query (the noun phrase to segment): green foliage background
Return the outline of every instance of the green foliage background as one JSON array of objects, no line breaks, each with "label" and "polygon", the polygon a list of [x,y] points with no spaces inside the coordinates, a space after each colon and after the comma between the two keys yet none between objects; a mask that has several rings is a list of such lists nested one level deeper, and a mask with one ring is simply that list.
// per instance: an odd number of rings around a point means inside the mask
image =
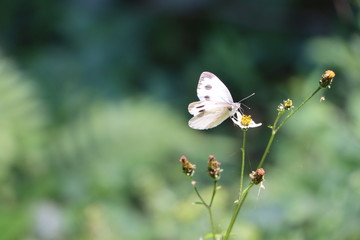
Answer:
[{"label": "green foliage background", "polygon": [[360,135],[359,88],[360,64],[359,3],[355,1],[318,1],[311,4],[296,0],[223,2],[209,1],[21,1],[0,2],[0,239],[154,239],[159,240],[198,239],[210,231],[206,210],[191,203],[197,200],[188,179],[181,173],[179,158],[184,154],[198,167],[195,177],[203,193],[210,196],[211,180],[205,175],[207,156],[213,153],[222,164],[221,188],[215,201],[215,215],[220,228],[225,229],[229,221],[239,179],[241,132],[229,120],[210,131],[196,131],[188,127],[187,104],[196,100],[196,85],[201,71],[211,71],[223,80],[237,101],[255,91],[255,96],[247,100],[245,111],[264,126],[248,132],[248,173],[256,167],[270,133],[266,126],[271,124],[276,115],[276,107],[283,99],[292,98],[296,106],[315,89],[324,70],[331,69],[337,73],[332,89],[322,92],[327,101],[319,102],[319,94],[295,116],[278,135],[265,166],[266,174],[265,190],[252,192],[234,229],[234,239],[360,239],[360,205]]}]

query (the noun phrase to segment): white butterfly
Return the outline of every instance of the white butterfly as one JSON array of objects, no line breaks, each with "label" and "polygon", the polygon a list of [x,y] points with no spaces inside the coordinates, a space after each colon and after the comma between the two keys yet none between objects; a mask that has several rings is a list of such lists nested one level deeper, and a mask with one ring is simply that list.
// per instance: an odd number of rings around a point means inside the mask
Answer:
[{"label": "white butterfly", "polygon": [[197,95],[200,101],[190,103],[188,107],[188,112],[194,116],[187,122],[191,128],[201,130],[209,129],[217,126],[229,117],[233,116],[240,107],[240,102],[234,102],[230,93],[226,86],[213,74],[209,72],[203,72],[200,77],[197,88]]}]

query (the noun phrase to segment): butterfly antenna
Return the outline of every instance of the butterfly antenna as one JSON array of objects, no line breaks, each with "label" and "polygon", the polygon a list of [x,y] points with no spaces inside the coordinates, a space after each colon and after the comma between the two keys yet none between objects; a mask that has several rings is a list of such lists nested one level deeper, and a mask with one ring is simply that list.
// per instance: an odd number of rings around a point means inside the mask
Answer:
[{"label": "butterfly antenna", "polygon": [[255,93],[253,93],[248,96],[239,101],[240,103],[245,100],[255,95]]},{"label": "butterfly antenna", "polygon": [[[240,103],[243,101],[255,95],[255,93],[253,93],[251,94],[239,101],[239,103],[246,107],[248,109],[252,109],[250,107],[243,103]],[[243,113],[242,107],[240,107],[240,112]]]},{"label": "butterfly antenna", "polygon": [[243,103],[240,103],[248,109],[252,109],[250,107]]}]

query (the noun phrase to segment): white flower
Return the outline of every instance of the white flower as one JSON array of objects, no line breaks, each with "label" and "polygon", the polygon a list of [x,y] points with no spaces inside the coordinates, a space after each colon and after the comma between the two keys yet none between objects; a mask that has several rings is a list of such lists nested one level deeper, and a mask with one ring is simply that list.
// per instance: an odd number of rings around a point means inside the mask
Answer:
[{"label": "white flower", "polygon": [[249,115],[241,114],[238,110],[231,118],[234,123],[235,124],[241,128],[244,129],[253,128],[258,127],[262,125],[262,123],[256,123],[252,120],[251,115]]}]

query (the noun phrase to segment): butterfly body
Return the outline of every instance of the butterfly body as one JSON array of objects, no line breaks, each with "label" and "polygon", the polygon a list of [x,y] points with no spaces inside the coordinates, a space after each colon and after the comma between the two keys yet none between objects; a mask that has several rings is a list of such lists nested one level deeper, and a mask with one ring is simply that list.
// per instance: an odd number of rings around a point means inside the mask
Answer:
[{"label": "butterfly body", "polygon": [[188,109],[189,113],[194,116],[189,120],[189,126],[194,129],[203,130],[212,128],[217,126],[229,117],[233,116],[240,107],[240,103],[236,102],[234,103],[231,95],[229,91],[225,85],[213,74],[209,72],[203,72],[200,77],[198,84],[197,91],[197,95],[200,101],[194,102],[189,104]]}]

